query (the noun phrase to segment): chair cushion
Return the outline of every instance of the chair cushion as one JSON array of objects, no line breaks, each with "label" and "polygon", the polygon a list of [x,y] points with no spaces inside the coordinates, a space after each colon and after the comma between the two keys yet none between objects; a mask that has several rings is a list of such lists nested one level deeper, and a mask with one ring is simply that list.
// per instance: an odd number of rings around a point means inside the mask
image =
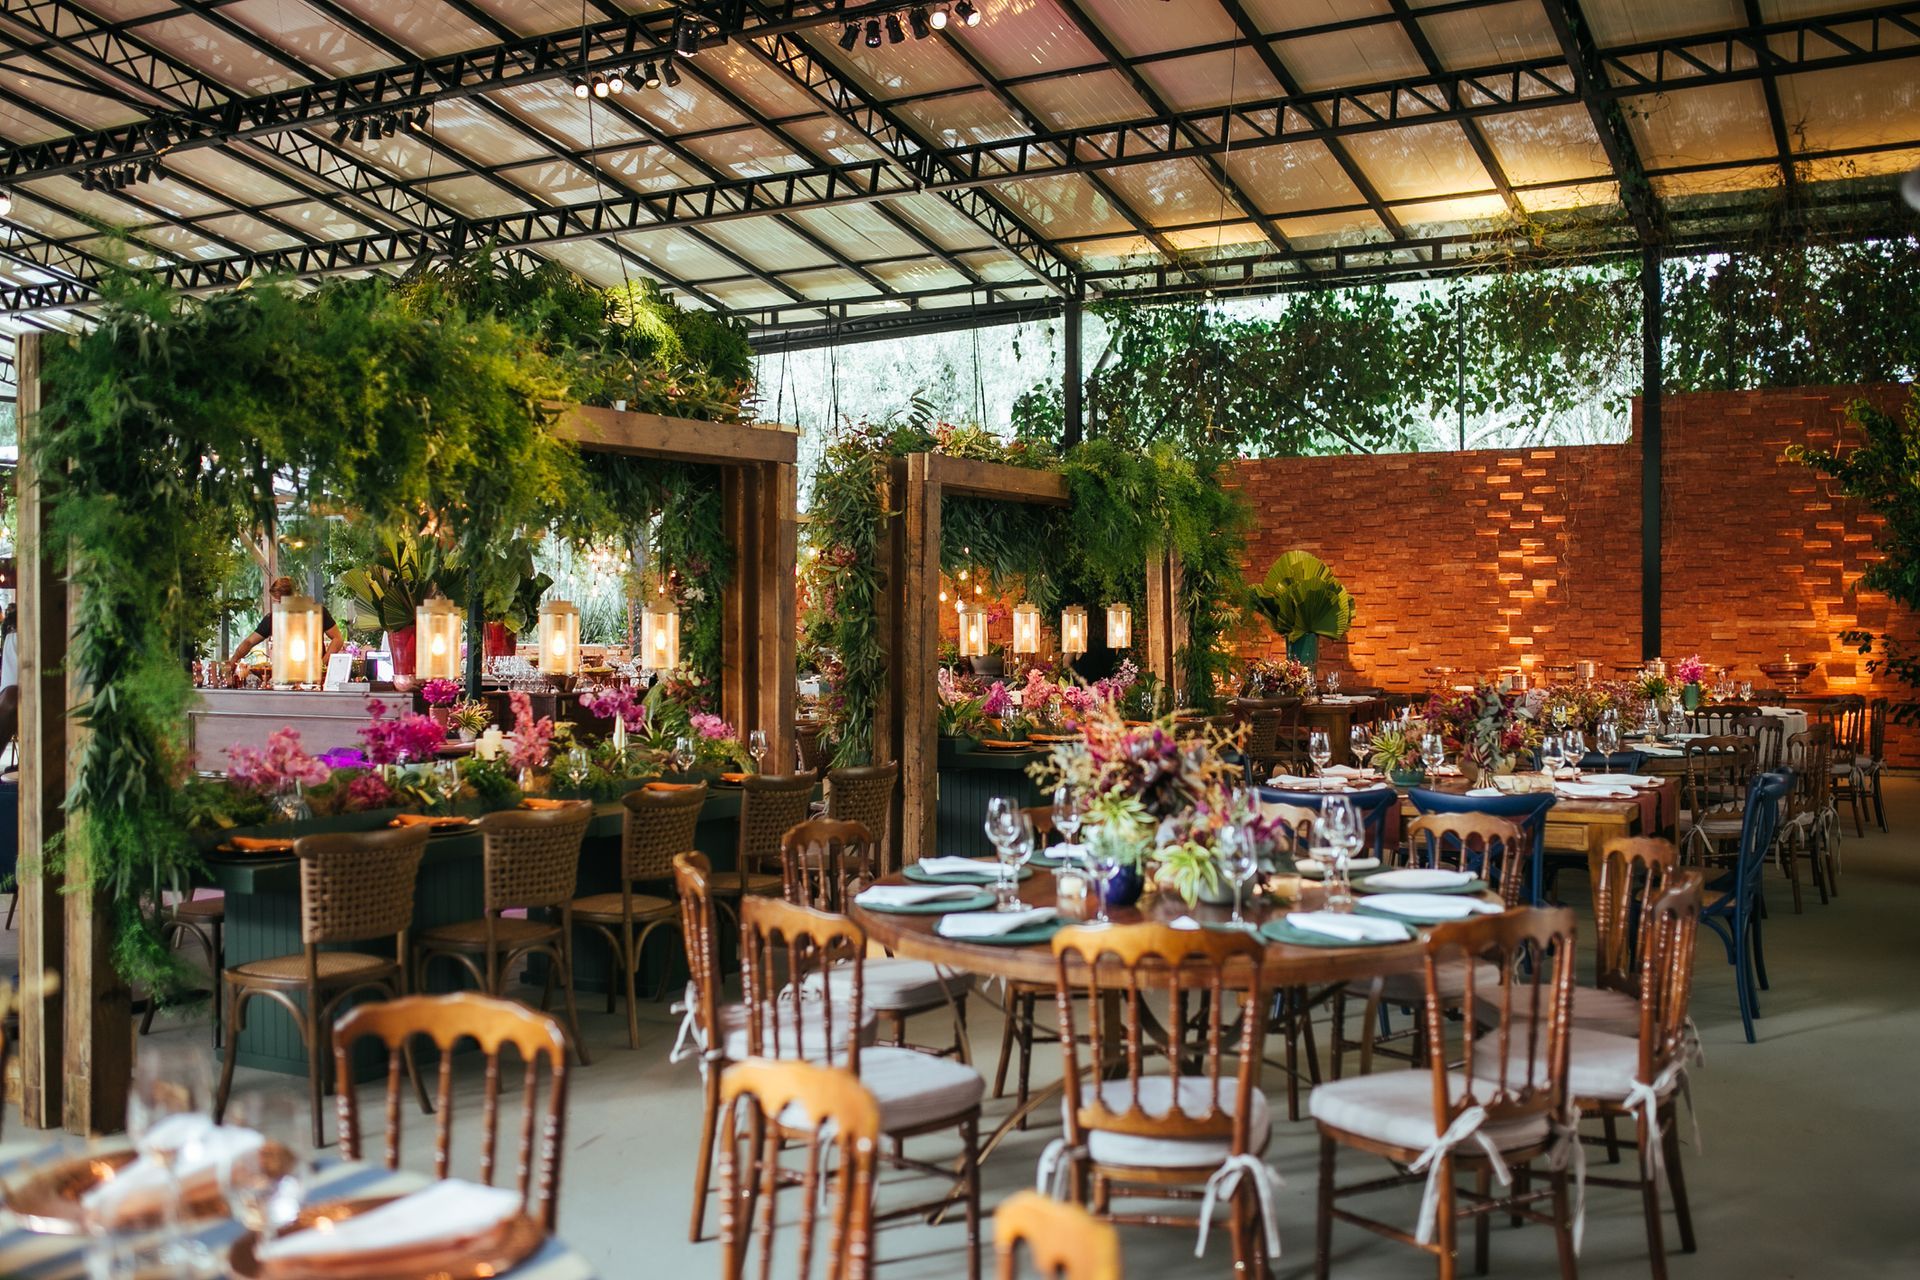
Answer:
[{"label": "chair cushion", "polygon": [[208,897],[197,897],[179,902],[170,909],[173,916],[183,921],[199,924],[209,924],[224,921],[224,895],[217,892]]},{"label": "chair cushion", "polygon": [[[778,873],[749,873],[746,878],[745,894],[761,896],[781,896],[785,890],[783,876]],[[740,878],[734,872],[715,872],[711,879],[710,890],[713,895],[722,897],[741,896]]]},{"label": "chair cushion", "polygon": [[[1572,1024],[1592,1031],[1638,1040],[1640,1007],[1636,996],[1609,989],[1576,986],[1573,991]],[[1483,1024],[1497,1023],[1499,1017],[1498,1006],[1485,999],[1476,999],[1477,1019]]]},{"label": "chair cushion", "polygon": [[[1232,1155],[1231,1139],[1167,1138],[1093,1130],[1087,1133],[1087,1154],[1098,1163],[1136,1168],[1191,1168],[1212,1171]],[[1171,1076],[1152,1076],[1140,1081],[1140,1106],[1152,1115],[1170,1114],[1173,1094]],[[1249,1133],[1251,1150],[1257,1154],[1265,1151],[1271,1134],[1271,1111],[1264,1092],[1257,1090],[1252,1095]],[[1213,1106],[1213,1088],[1204,1078],[1182,1077],[1179,1094],[1181,1110],[1193,1115],[1206,1114]],[[1123,1111],[1132,1105],[1131,1085],[1125,1079],[1105,1082],[1100,1089],[1100,1099],[1110,1110]],[[1238,1087],[1230,1074],[1222,1078],[1220,1104],[1230,1114],[1237,1113]],[[1069,1102],[1063,1100],[1063,1121]]]},{"label": "chair cushion", "polygon": [[[801,1009],[800,1045],[793,1044],[794,1026],[791,1008],[782,1007],[777,1025],[771,1015],[763,1017],[762,1043],[771,1057],[774,1031],[779,1033],[781,1058],[830,1059],[834,1064],[845,1065],[851,1027],[845,1008],[835,1005],[830,1028],[823,1005],[807,1003]],[[750,1057],[748,1015],[744,1004],[732,1003],[720,1006],[718,1013],[723,1040],[722,1051],[728,1060],[737,1061]],[[872,1011],[863,1014],[859,1036],[863,1045],[871,1043],[875,1035],[875,1021]]]},{"label": "chair cushion", "polygon": [[[1442,1132],[1434,1126],[1433,1078],[1429,1069],[1390,1071],[1320,1083],[1309,1094],[1310,1115],[1322,1125],[1378,1142],[1421,1151],[1435,1142]],[[1502,1151],[1528,1147],[1544,1140],[1548,1132],[1548,1119],[1543,1114],[1518,1122],[1485,1126],[1480,1130]],[[1464,1093],[1464,1076],[1458,1071],[1450,1073],[1452,1094]],[[1477,1150],[1477,1143],[1458,1148],[1465,1155]]]},{"label": "chair cushion", "polygon": [[[1639,1068],[1639,1043],[1636,1037],[1615,1035],[1582,1027],[1570,1028],[1568,1093],[1571,1098],[1618,1102],[1626,1099]],[[1474,1074],[1483,1079],[1497,1078],[1498,1045],[1483,1041],[1475,1045]],[[1510,1079],[1517,1079],[1524,1069],[1525,1046],[1517,1042],[1508,1049],[1512,1064]],[[1544,1066],[1536,1062],[1534,1072],[1536,1078],[1544,1079]]]},{"label": "chair cushion", "polygon": [[[984,1080],[971,1066],[904,1048],[880,1047],[861,1050],[860,1078],[879,1104],[882,1130],[889,1133],[916,1129],[959,1117],[978,1108],[984,1095]],[[798,1128],[806,1125],[805,1113],[796,1103],[782,1113],[781,1122]]]},{"label": "chair cushion", "polygon": [[[486,945],[486,926],[484,920],[471,920],[429,928],[417,936],[418,946],[431,949],[483,949]],[[494,921],[494,944],[501,949],[511,949],[559,936],[558,924],[502,916]]]},{"label": "chair cushion", "polygon": [[[620,923],[624,922],[622,895],[617,891],[573,899],[572,906],[574,918],[579,921]],[[670,914],[676,910],[676,905],[672,900],[658,896],[635,893],[631,898],[634,917],[639,919]]]},{"label": "chair cushion", "polygon": [[[1386,1003],[1418,1005],[1425,1000],[1425,973],[1417,970],[1386,975],[1382,985],[1382,998]],[[1464,996],[1466,988],[1465,961],[1457,959],[1444,962],[1436,968],[1438,984],[1443,999],[1456,1001]],[[1499,989],[1499,966],[1486,960],[1476,960],[1475,989],[1477,996]]]},{"label": "chair cushion", "polygon": [[[889,957],[868,958],[863,965],[863,997],[867,1009],[884,1012],[914,1011],[949,1005],[949,992],[953,998],[962,997],[974,987],[973,975],[943,968],[926,961]],[[850,968],[840,966],[827,976],[835,1002],[851,1000],[852,972]],[[811,994],[818,992],[820,978],[818,974],[809,977],[805,989]]]},{"label": "chair cushion", "polygon": [[[317,957],[317,971],[321,981],[331,983],[365,977],[396,968],[395,962],[389,958],[346,951],[321,951]],[[230,967],[226,972],[241,978],[257,978],[273,981],[304,980],[306,972],[305,958],[302,953],[248,962]]]}]

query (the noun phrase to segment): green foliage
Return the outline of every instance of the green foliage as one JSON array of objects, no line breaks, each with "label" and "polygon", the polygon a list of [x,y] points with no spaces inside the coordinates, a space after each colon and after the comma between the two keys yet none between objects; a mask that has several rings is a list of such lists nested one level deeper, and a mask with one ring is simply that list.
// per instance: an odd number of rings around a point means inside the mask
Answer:
[{"label": "green foliage", "polygon": [[518,806],[523,794],[504,758],[490,760],[482,759],[476,755],[470,755],[461,761],[459,768],[462,779],[488,809],[509,808]]},{"label": "green foliage", "polygon": [[880,692],[886,682],[886,655],[880,635],[878,606],[883,577],[881,563],[888,511],[883,489],[893,455],[892,428],[863,426],[846,428],[828,443],[814,481],[806,536],[814,553],[807,581],[807,609],[802,621],[809,643],[820,656],[822,674],[832,690],[823,707],[833,743],[833,764],[842,767],[871,763]]},{"label": "green foliage", "polygon": [[382,538],[375,557],[358,568],[348,570],[341,575],[340,583],[355,607],[355,616],[349,626],[355,631],[374,633],[415,626],[417,606],[430,596],[438,583],[439,548],[433,540],[390,533]]},{"label": "green foliage", "polygon": [[1250,603],[1278,635],[1291,642],[1311,635],[1342,640],[1353,622],[1354,600],[1326,564],[1305,551],[1293,550],[1275,559],[1264,581],[1250,588]]}]

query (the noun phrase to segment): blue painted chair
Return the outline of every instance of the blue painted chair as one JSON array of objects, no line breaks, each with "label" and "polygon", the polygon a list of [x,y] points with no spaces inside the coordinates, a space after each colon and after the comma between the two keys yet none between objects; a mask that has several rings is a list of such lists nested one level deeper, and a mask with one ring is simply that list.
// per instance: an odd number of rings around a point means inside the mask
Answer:
[{"label": "blue painted chair", "polygon": [[[1388,816],[1399,801],[1398,793],[1390,787],[1380,787],[1361,791],[1345,793],[1361,812],[1366,838],[1372,849],[1372,856],[1386,862],[1385,837]],[[1258,786],[1255,790],[1262,801],[1306,808],[1317,812],[1330,793],[1287,790],[1268,786]]]},{"label": "blue painted chair", "polygon": [[1761,875],[1779,825],[1784,798],[1793,784],[1790,771],[1757,773],[1749,783],[1735,863],[1707,886],[1708,895],[1715,895],[1701,911],[1701,919],[1726,945],[1729,963],[1735,967],[1736,990],[1747,1042],[1755,1042],[1753,1020],[1758,1014],[1756,989],[1768,989],[1761,935],[1762,918]]},{"label": "blue painted chair", "polygon": [[1544,831],[1546,815],[1556,802],[1552,792],[1491,796],[1472,796],[1412,788],[1407,795],[1420,813],[1483,813],[1505,818],[1519,825],[1532,840],[1531,856],[1527,860],[1528,882],[1522,900],[1544,906]]},{"label": "blue painted chair", "polygon": [[1583,771],[1600,771],[1630,774],[1643,773],[1647,756],[1643,752],[1629,749],[1606,754],[1590,750],[1580,761],[1577,767]]}]

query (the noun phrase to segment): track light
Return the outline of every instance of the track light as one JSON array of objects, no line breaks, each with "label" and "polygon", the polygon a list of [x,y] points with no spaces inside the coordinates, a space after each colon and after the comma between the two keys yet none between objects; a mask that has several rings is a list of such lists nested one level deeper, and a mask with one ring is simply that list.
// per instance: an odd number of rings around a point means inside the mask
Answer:
[{"label": "track light", "polygon": [[682,80],[673,59],[669,58],[664,63],[664,82],[669,87],[677,87]]},{"label": "track light", "polygon": [[882,43],[881,25],[877,19],[871,19],[866,23],[865,34],[865,45],[869,48],[879,48]]},{"label": "track light", "polygon": [[887,37],[890,43],[897,44],[903,42],[905,37],[901,24],[897,15],[887,14],[884,21]]},{"label": "track light", "polygon": [[610,85],[604,77],[595,76],[592,82],[591,91],[594,98],[605,98],[610,93]]},{"label": "track light", "polygon": [[357,143],[365,140],[367,129],[367,123],[363,118],[354,122],[350,131],[350,137],[352,141]]},{"label": "track light", "polygon": [[658,88],[662,82],[657,65],[654,60],[648,60],[644,66],[641,81],[647,88]]},{"label": "track light", "polygon": [[953,8],[954,16],[968,27],[978,26],[982,20],[982,16],[971,0],[960,0]]},{"label": "track light", "polygon": [[11,192],[4,188],[0,188],[0,218],[10,217],[13,207],[13,200]]},{"label": "track light", "polygon": [[840,47],[846,51],[851,51],[859,40],[860,28],[858,23],[850,23],[845,26],[838,42]]},{"label": "track light", "polygon": [[347,122],[343,121],[338,123],[332,135],[332,141],[337,144],[346,141],[348,136],[350,126]]},{"label": "track light", "polygon": [[569,78],[575,98],[584,99],[590,96],[590,88],[585,78],[578,76],[574,76]]},{"label": "track light", "polygon": [[81,184],[84,191],[93,191],[97,189],[98,185],[95,174],[90,169],[82,172]]},{"label": "track light", "polygon": [[609,91],[613,94],[623,94],[629,85],[626,77],[617,69],[609,75],[607,80]]},{"label": "track light", "polygon": [[[138,171],[138,181],[144,183],[150,181],[153,174],[153,165],[151,161],[143,161],[140,165]],[[0,216],[4,216],[4,213],[0,213]]]},{"label": "track light", "polygon": [[931,36],[928,13],[925,7],[921,6],[911,10],[909,16],[909,24],[916,40],[925,40]]},{"label": "track light", "polygon": [[929,23],[933,30],[944,30],[949,26],[950,16],[948,8],[944,4],[934,8],[929,17]]},{"label": "track light", "polygon": [[693,22],[683,19],[676,28],[675,41],[675,50],[683,57],[691,57],[699,51],[699,32]]}]

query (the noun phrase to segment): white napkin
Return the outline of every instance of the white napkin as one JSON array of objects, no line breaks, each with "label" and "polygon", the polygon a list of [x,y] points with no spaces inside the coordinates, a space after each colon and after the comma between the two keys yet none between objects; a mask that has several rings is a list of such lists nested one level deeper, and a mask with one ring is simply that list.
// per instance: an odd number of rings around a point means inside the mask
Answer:
[{"label": "white napkin", "polygon": [[1494,797],[1503,794],[1497,787],[1481,787],[1468,790],[1465,794],[1470,797]]},{"label": "white napkin", "polygon": [[258,1245],[255,1255],[262,1260],[296,1258],[310,1260],[330,1256],[399,1249],[479,1236],[521,1211],[522,1199],[517,1191],[503,1187],[492,1187],[450,1178],[361,1215],[331,1224],[322,1223]]},{"label": "white napkin", "polygon": [[994,864],[971,858],[956,856],[940,856],[931,858],[923,858],[916,864],[921,873],[941,877],[959,877],[963,876],[984,880],[997,879],[998,871]]},{"label": "white napkin", "polygon": [[[1684,742],[1701,739],[1712,736],[1704,733],[1685,732],[1681,733],[1675,733],[1667,735],[1671,741]],[[1648,743],[1640,745],[1639,749],[1644,750],[1655,744]]]},{"label": "white napkin", "polygon": [[1175,929],[1185,931],[1197,931],[1202,928],[1201,924],[1195,919],[1189,915],[1183,915],[1170,922],[1169,927]]},{"label": "white napkin", "polygon": [[1327,777],[1333,777],[1360,780],[1373,780],[1381,776],[1378,770],[1348,765],[1330,765],[1324,771]]},{"label": "white napkin", "polygon": [[1382,941],[1407,941],[1410,935],[1406,926],[1396,921],[1327,911],[1289,913],[1286,917],[1288,923],[1299,929],[1347,941],[1359,942]]},{"label": "white napkin", "polygon": [[1426,771],[1432,777],[1455,777],[1460,776],[1460,771],[1456,765],[1444,765]]},{"label": "white napkin", "polygon": [[1568,799],[1634,799],[1635,793],[1631,786],[1589,782],[1558,782],[1554,789],[1557,796]]},{"label": "white napkin", "polygon": [[146,1144],[154,1149],[175,1151],[173,1174],[157,1161],[143,1155],[120,1169],[113,1178],[90,1189],[81,1199],[88,1212],[110,1222],[163,1210],[172,1192],[172,1181],[177,1178],[184,1196],[191,1197],[216,1185],[222,1164],[259,1148],[265,1139],[251,1129],[214,1125],[209,1116],[197,1114],[167,1116],[149,1131]]},{"label": "white napkin", "polygon": [[1685,754],[1683,750],[1671,747],[1646,744],[1635,749],[1645,756],[1660,758],[1679,758]]},{"label": "white napkin", "polygon": [[1471,873],[1453,870],[1439,869],[1405,868],[1382,872],[1369,878],[1369,885],[1414,892],[1463,886],[1475,878]]},{"label": "white napkin", "polygon": [[867,888],[853,899],[858,904],[880,908],[911,906],[932,902],[970,898],[980,891],[976,887],[956,885],[878,885]]},{"label": "white napkin", "polygon": [[[1323,876],[1327,869],[1316,859],[1308,857],[1295,859],[1295,873],[1310,876]],[[1349,859],[1348,868],[1350,873],[1374,869],[1381,865],[1381,860],[1375,857]]]},{"label": "white napkin", "polygon": [[935,930],[940,936],[962,940],[997,937],[1021,929],[1051,921],[1057,917],[1057,910],[1052,907],[1040,907],[1016,912],[984,912],[941,916]]},{"label": "white napkin", "polygon": [[1268,778],[1268,785],[1278,788],[1299,791],[1318,791],[1335,789],[1336,783],[1329,779],[1281,774]]},{"label": "white napkin", "polygon": [[1063,842],[1043,850],[1046,856],[1060,862],[1071,862],[1085,859],[1090,856],[1088,846],[1075,842]]},{"label": "white napkin", "polygon": [[1465,895],[1446,895],[1415,893],[1374,894],[1366,898],[1365,905],[1370,910],[1429,918],[1462,919],[1475,914],[1497,914],[1503,910],[1502,906]]},{"label": "white napkin", "polygon": [[1651,787],[1659,784],[1662,780],[1654,776],[1631,774],[1611,774],[1589,772],[1578,775],[1577,781],[1589,783],[1630,787]]}]

